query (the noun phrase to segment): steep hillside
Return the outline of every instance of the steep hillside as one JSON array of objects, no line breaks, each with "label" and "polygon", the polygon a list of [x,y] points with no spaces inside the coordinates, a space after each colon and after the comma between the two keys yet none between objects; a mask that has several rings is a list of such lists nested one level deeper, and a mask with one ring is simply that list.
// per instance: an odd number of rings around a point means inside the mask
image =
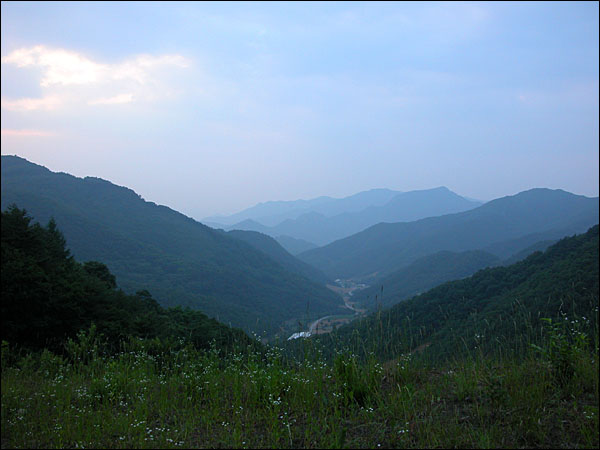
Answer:
[{"label": "steep hillside", "polygon": [[541,317],[566,322],[573,329],[585,329],[587,334],[597,332],[599,292],[599,228],[597,224],[584,234],[563,239],[543,252],[536,252],[522,261],[510,266],[485,269],[468,278],[443,284],[423,294],[399,303],[388,310],[373,314],[361,321],[340,329],[334,339],[350,342],[358,336],[367,348],[373,347],[382,355],[395,355],[417,349],[427,348],[426,352],[436,357],[451,357],[463,351],[501,352],[503,345],[513,349],[516,341],[527,347],[539,338],[542,326]]},{"label": "steep hillside", "polygon": [[[554,239],[571,234],[584,231],[598,222],[598,199],[575,195],[561,190],[533,189],[515,195],[493,200],[477,208],[464,212],[403,223],[382,223],[349,237],[298,255],[300,259],[318,268],[331,278],[358,278],[371,279],[383,276],[408,265],[417,258],[443,250],[458,252],[470,250],[482,249],[505,258],[541,240]],[[499,254],[506,252],[506,247],[510,247],[508,254]]]},{"label": "steep hillside", "polygon": [[248,243],[258,250],[259,250],[278,263],[290,272],[298,274],[317,283],[324,285],[331,282],[322,272],[294,257],[287,251],[274,239],[264,234],[253,231],[231,230],[227,234]]},{"label": "steep hillside", "polygon": [[78,333],[88,331],[92,325],[108,344],[107,350],[118,351],[122,343],[130,338],[159,338],[177,342],[191,343],[197,348],[208,349],[214,342],[221,351],[236,346],[255,345],[251,339],[240,330],[225,326],[197,311],[179,308],[163,309],[145,289],[133,295],[127,295],[118,289],[115,278],[103,263],[96,261],[77,263],[67,249],[64,237],[53,221],[43,228],[18,208],[10,208],[1,214],[1,315],[1,337],[11,345],[32,349],[49,348],[62,353],[67,339],[75,339]]},{"label": "steep hillside", "polygon": [[312,249],[317,248],[316,244],[303,240],[284,235],[274,237],[276,241],[291,254],[295,256],[299,254]]},{"label": "steep hillside", "polygon": [[116,276],[119,284],[127,293],[147,288],[164,306],[182,305],[198,309],[223,322],[258,332],[275,333],[283,322],[337,312],[342,300],[329,290],[287,270],[246,243],[205,226],[169,208],[145,201],[131,190],[97,178],[80,179],[64,173],[55,173],[18,157],[2,156],[2,210],[14,203],[44,224],[52,217],[63,231],[73,255],[80,261],[93,260],[103,261]]},{"label": "steep hillside", "polygon": [[467,277],[484,268],[496,265],[500,262],[499,258],[489,253],[479,250],[474,250],[459,253],[442,251],[418,259],[409,265],[379,280],[371,287],[355,294],[353,300],[358,300],[364,306],[370,309],[377,308],[387,308],[403,300],[426,291],[442,283]]},{"label": "steep hillside", "polygon": [[555,240],[543,240],[535,243],[518,252],[503,260],[502,259],[501,265],[507,266],[518,262],[524,259],[533,253],[539,251],[543,252],[550,246],[557,242]]},{"label": "steep hillside", "polygon": [[361,305],[370,309],[377,308],[387,308],[403,300],[426,291],[442,283],[467,277],[482,269],[500,265],[507,266],[520,261],[537,251],[544,251],[556,241],[547,240],[538,242],[518,252],[506,259],[502,260],[497,256],[483,250],[474,250],[457,253],[456,252],[442,251],[420,258],[403,268],[373,282],[371,287],[360,291],[354,296],[353,300],[359,301]]}]

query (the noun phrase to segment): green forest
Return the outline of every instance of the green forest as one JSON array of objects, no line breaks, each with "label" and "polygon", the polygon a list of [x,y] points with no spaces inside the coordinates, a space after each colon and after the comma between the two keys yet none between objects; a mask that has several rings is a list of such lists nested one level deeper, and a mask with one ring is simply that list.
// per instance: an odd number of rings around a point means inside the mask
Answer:
[{"label": "green forest", "polygon": [[[409,265],[380,279],[369,288],[359,292],[356,300],[360,300],[362,305],[370,309],[386,308],[447,281],[454,280],[466,277],[483,268],[499,264],[499,259],[490,253],[479,250],[473,250],[459,253],[446,251],[441,251],[418,259]],[[385,297],[382,293],[381,287],[385,287]]]},{"label": "green forest", "polygon": [[599,107],[600,1],[554,2],[263,2],[1,1],[0,310],[0,449],[600,449],[600,286]]},{"label": "green forest", "polygon": [[426,218],[410,222],[379,223],[351,236],[301,254],[299,258],[316,267],[332,278],[362,278],[368,282],[376,280],[412,263],[417,259],[440,251],[463,252],[473,250],[482,250],[504,259],[540,241],[553,240],[576,233],[582,233],[598,222],[598,198],[590,198],[574,194],[558,189],[535,188],[513,195],[492,200],[476,208],[463,212]]},{"label": "green forest", "polygon": [[213,341],[221,348],[225,349],[237,345],[246,345],[252,342],[241,330],[228,327],[198,311],[180,307],[162,308],[147,290],[140,290],[134,295],[128,295],[118,288],[115,277],[103,263],[95,261],[80,263],[75,260],[67,248],[65,239],[53,219],[45,226],[32,222],[26,211],[13,206],[2,212],[1,221],[2,236],[1,243],[2,340],[26,349],[48,349],[61,352],[67,339],[74,339],[80,331],[89,329],[93,324],[98,333],[103,335],[109,348],[116,350],[122,341],[130,338],[161,339],[174,344],[183,339],[190,342],[197,348],[208,348]]},{"label": "green forest", "polygon": [[440,447],[496,448],[598,447],[598,225],[581,235],[563,239],[543,253],[538,251],[515,265],[481,270],[471,277],[450,282],[322,337],[265,345],[240,330],[227,327],[195,310],[161,307],[146,289],[129,296],[119,289],[114,276],[101,261],[77,262],[68,249],[66,240],[52,219],[43,227],[21,209],[13,205],[2,213],[2,448],[54,448],[58,447],[163,448],[193,447],[256,448],[407,448]]},{"label": "green forest", "polygon": [[146,201],[133,191],[98,178],[79,178],[63,173],[56,173],[18,157],[2,155],[2,211],[13,203],[26,210],[38,221],[44,223],[53,218],[68,241],[70,252],[80,261],[94,260],[103,262],[115,276],[120,287],[129,294],[147,289],[163,307],[180,306],[202,311],[223,323],[265,336],[290,333],[285,323],[295,331],[298,321],[338,313],[343,303],[341,298],[314,279],[327,280],[322,274],[297,260],[290,264],[291,254],[285,259],[271,247],[277,243],[238,238],[234,235],[210,228],[167,207]]},{"label": "green forest", "polygon": [[[367,339],[369,349],[385,358],[427,346],[427,358],[446,359],[459,353],[469,353],[476,349],[481,352],[498,354],[504,351],[516,355],[522,354],[530,344],[543,338],[543,318],[575,325],[589,336],[598,327],[599,257],[598,224],[584,234],[562,239],[544,252],[535,252],[522,261],[511,265],[484,269],[467,278],[448,282],[385,310],[381,310],[342,328],[325,339],[337,339],[350,342],[357,336],[361,345],[355,344],[355,350],[360,351]],[[384,296],[386,286],[382,285],[378,295]]]}]

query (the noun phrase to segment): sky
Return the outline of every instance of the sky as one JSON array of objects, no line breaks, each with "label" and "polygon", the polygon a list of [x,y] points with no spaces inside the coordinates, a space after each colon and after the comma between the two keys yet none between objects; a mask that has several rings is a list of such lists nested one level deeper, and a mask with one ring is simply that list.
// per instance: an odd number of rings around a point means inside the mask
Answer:
[{"label": "sky", "polygon": [[461,195],[486,201],[536,187],[558,188],[586,196],[598,196],[599,176],[599,2],[442,3],[438,2],[262,3],[1,2],[1,147],[3,156],[15,154],[55,171],[102,178],[132,189],[149,201],[165,205],[197,219],[236,212],[262,201],[308,199],[323,195],[342,197],[375,187],[406,191],[444,186]]}]

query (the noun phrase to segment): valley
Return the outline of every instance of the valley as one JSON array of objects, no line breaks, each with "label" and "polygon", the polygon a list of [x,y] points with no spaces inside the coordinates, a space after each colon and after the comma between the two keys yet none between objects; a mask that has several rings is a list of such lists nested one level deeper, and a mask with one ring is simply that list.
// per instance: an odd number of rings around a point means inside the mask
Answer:
[{"label": "valley", "polygon": [[2,1],[0,209],[1,449],[600,449],[600,332],[599,1],[517,2],[50,2]]},{"label": "valley", "polygon": [[[554,423],[538,413],[547,407],[571,429],[570,442],[597,447],[597,416],[598,356],[598,200],[558,190],[535,189],[504,197],[464,211],[405,222],[376,224],[356,234],[294,256],[274,238],[258,231],[213,229],[164,206],[145,201],[133,191],[102,180],[55,173],[20,158],[2,156],[2,313],[3,447],[111,446],[147,447],[151,441],[162,449],[187,445],[203,447],[373,447],[381,441],[390,447],[424,447],[444,441],[467,447],[479,444],[464,434],[464,417],[473,417],[478,430],[495,443],[531,446],[556,442]],[[542,435],[532,440],[527,422],[533,417]],[[576,399],[579,407],[565,409],[562,398]],[[498,413],[509,425],[497,436]],[[40,391],[58,404],[36,402]],[[152,421],[154,427],[138,433],[138,424]],[[400,429],[393,423],[398,414],[407,418]],[[197,409],[209,412],[198,427]],[[65,428],[39,427],[43,423],[65,424]],[[534,410],[522,410],[523,403],[536,405]],[[541,389],[533,401],[530,392]],[[261,433],[246,434],[248,427]]]},{"label": "valley", "polygon": [[347,324],[359,317],[363,316],[368,310],[361,308],[359,302],[354,301],[353,296],[356,292],[367,288],[368,286],[362,283],[357,283],[352,280],[342,280],[338,279],[334,281],[337,285],[328,284],[327,288],[341,295],[343,299],[346,308],[354,312],[351,314],[346,314],[328,315],[320,318],[310,323],[307,331],[296,332],[291,335],[288,340],[300,338],[306,338],[317,335],[329,333],[339,326]]}]

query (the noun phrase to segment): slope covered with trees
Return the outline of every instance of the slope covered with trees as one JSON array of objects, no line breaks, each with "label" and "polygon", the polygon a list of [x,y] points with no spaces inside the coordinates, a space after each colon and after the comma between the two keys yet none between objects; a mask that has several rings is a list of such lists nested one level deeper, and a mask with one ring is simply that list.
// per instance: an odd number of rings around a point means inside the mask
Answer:
[{"label": "slope covered with trees", "polygon": [[118,349],[121,342],[132,337],[145,338],[159,338],[176,342],[181,339],[194,344],[196,348],[208,348],[213,341],[221,348],[252,344],[250,338],[240,330],[227,327],[199,312],[180,308],[163,309],[147,290],[141,290],[129,296],[117,287],[115,278],[103,263],[95,261],[79,263],[70,254],[63,236],[52,219],[45,227],[33,222],[24,210],[12,207],[1,214],[1,302],[2,340],[12,345],[33,349],[48,348],[61,351],[67,339],[74,338],[80,331],[87,330],[94,324],[96,330],[104,336],[113,349]]},{"label": "slope covered with trees", "polygon": [[317,245],[307,241],[299,239],[284,235],[274,237],[276,241],[291,254],[295,256],[301,253],[312,249],[317,247]]},{"label": "slope covered with trees", "polygon": [[246,243],[203,225],[169,208],[145,201],[131,190],[97,178],[80,179],[64,173],[55,173],[18,157],[2,156],[2,210],[14,203],[44,224],[53,217],[69,243],[69,249],[78,261],[97,260],[105,263],[126,292],[131,293],[147,288],[163,306],[189,306],[227,323],[260,333],[275,334],[285,322],[293,323],[299,318],[313,317],[338,312],[342,299],[326,288],[288,271],[279,264]]},{"label": "slope covered with trees", "polygon": [[599,292],[599,228],[596,224],[584,234],[562,239],[544,252],[535,252],[524,260],[509,266],[483,269],[469,278],[445,283],[425,293],[402,302],[389,309],[371,315],[337,331],[334,338],[351,344],[360,340],[362,348],[369,348],[383,356],[393,357],[403,353],[422,350],[434,358],[450,358],[462,351],[501,352],[503,347],[521,350],[525,353],[530,344],[537,342],[543,333],[541,317],[565,323],[568,327],[584,330],[589,337],[597,333]]},{"label": "slope covered with trees", "polygon": [[378,224],[352,236],[298,255],[300,259],[320,269],[328,276],[334,278],[357,278],[372,279],[384,276],[409,264],[417,258],[444,250],[458,252],[481,249],[495,254],[503,259],[541,240],[557,239],[575,233],[583,232],[598,222],[598,199],[575,195],[561,190],[534,189],[517,194],[497,199],[469,211],[424,219],[412,222]]},{"label": "slope covered with trees", "polygon": [[[566,239],[543,254],[532,255],[526,265],[480,272],[469,282],[430,292],[424,311],[413,309],[403,331],[393,331],[403,320],[383,313],[363,321],[369,328],[340,329],[338,334],[313,341],[292,342],[300,349],[298,358],[278,347],[256,345],[240,332],[223,327],[225,353],[206,348],[202,341],[191,347],[189,338],[206,337],[202,313],[173,309],[166,321],[147,320],[169,313],[150,301],[145,291],[129,297],[115,289],[115,279],[101,262],[79,264],[72,260],[55,225],[33,226],[21,210],[12,209],[2,214],[2,277],[2,314],[2,448],[61,448],[65,447],[140,448],[436,448],[501,448],[598,447],[598,309],[598,226],[585,236]],[[115,352],[98,340],[93,326],[62,346],[57,342],[74,333],[56,334],[56,329],[37,319],[35,332],[47,332],[46,346],[35,340],[30,350],[12,334],[15,323],[33,320],[41,298],[51,299],[42,313],[56,322],[58,312],[75,321],[78,298],[84,313],[91,308],[86,296],[69,295],[69,285],[102,285],[97,289],[114,300],[98,301],[98,310],[91,314],[104,332],[119,331],[121,315],[127,325],[151,325],[150,330],[134,331],[130,336],[151,337],[150,331],[160,334],[159,339],[132,339],[121,341]],[[524,304],[538,296],[543,301],[515,309],[512,316],[485,309],[474,317],[472,292],[480,299],[499,293],[493,300],[518,294]],[[539,335],[531,333],[536,316],[527,314],[530,306],[551,315],[555,297],[582,302]],[[449,320],[455,320],[455,335],[465,332],[446,353],[451,360],[427,365],[427,352],[445,350],[439,345]],[[485,326],[486,333],[496,325],[487,319],[501,317],[498,333],[484,336],[470,325]],[[447,295],[452,304],[468,301],[467,311],[435,301]],[[3,307],[22,303],[20,317]],[[590,297],[593,316],[587,314],[588,308],[580,308]],[[174,340],[166,331],[173,327],[181,331]],[[55,309],[64,293],[67,308]],[[389,338],[398,338],[393,347],[387,344]],[[442,317],[435,317],[436,309],[444,310]],[[143,313],[131,312],[130,303]],[[428,315],[433,324],[424,326]],[[117,300],[127,297],[124,306]],[[526,347],[517,345],[524,338]],[[463,291],[449,295],[456,288]]]},{"label": "slope covered with trees", "polygon": [[496,265],[500,262],[499,258],[489,253],[479,250],[474,250],[460,253],[443,251],[420,258],[409,265],[379,280],[370,287],[355,294],[353,300],[358,300],[364,306],[371,309],[376,308],[386,308],[403,300],[428,290],[444,282],[455,280],[469,276],[483,268]]},{"label": "slope covered with trees", "polygon": [[273,238],[262,233],[253,231],[233,230],[226,233],[251,245],[262,252],[285,268],[288,272],[296,273],[319,284],[325,285],[331,282],[323,273],[293,256],[287,251]]}]

